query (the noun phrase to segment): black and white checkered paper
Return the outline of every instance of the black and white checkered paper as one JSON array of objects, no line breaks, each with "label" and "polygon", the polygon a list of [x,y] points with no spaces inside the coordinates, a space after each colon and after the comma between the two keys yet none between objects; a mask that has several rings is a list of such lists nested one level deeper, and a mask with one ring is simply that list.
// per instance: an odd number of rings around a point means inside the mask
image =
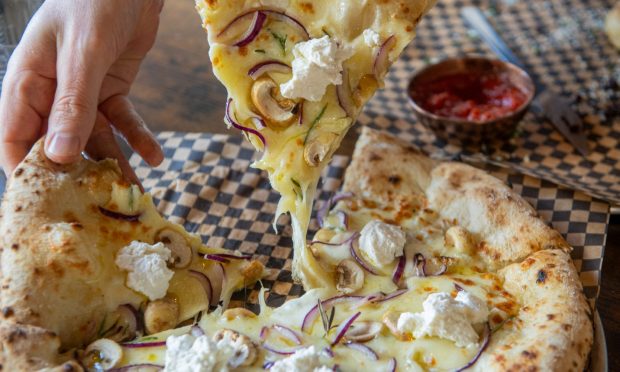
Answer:
[{"label": "black and white checkered paper", "polygon": [[[272,224],[279,196],[271,187],[266,174],[250,166],[257,155],[253,149],[241,136],[165,132],[158,135],[165,151],[165,160],[158,168],[151,168],[134,155],[131,162],[146,189],[151,192],[159,209],[167,218],[182,225],[189,231],[200,234],[204,243],[210,246],[236,250],[253,255],[271,270],[261,284],[270,289],[268,304],[278,306],[288,299],[298,297],[303,291],[301,286],[293,282],[291,274],[292,248],[290,218],[284,215],[278,222],[278,235],[273,229]],[[602,260],[609,214],[609,204],[593,199],[585,193],[570,190],[532,177],[509,173],[506,169],[486,165],[487,170],[510,185],[538,210],[542,218],[563,234],[574,248],[573,257],[583,283],[586,295],[593,305],[598,293]],[[324,171],[315,206],[315,210],[331,195],[339,189],[349,158],[344,156],[335,156],[328,168]],[[261,288],[258,282],[253,288],[235,294],[231,305],[256,309],[258,292]],[[313,236],[318,226],[314,218],[310,225],[309,237]]]}]

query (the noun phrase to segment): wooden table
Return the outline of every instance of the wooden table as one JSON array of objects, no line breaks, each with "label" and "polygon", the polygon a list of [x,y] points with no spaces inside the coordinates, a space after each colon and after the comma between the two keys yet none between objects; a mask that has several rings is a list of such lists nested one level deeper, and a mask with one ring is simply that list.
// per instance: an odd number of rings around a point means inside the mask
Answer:
[{"label": "wooden table", "polygon": [[[224,89],[211,73],[206,38],[206,34],[202,32],[198,15],[194,11],[192,1],[167,1],[163,14],[157,42],[144,64],[132,92],[132,97],[137,107],[150,127],[157,132],[164,130],[225,133],[236,133],[227,131],[222,120],[226,94]],[[620,349],[620,268],[620,216],[611,218],[603,268],[603,282],[598,307],[603,323],[609,352],[609,365],[610,371],[620,370],[620,355],[613,352]],[[340,152],[351,155],[355,138],[350,134],[345,140]]]}]

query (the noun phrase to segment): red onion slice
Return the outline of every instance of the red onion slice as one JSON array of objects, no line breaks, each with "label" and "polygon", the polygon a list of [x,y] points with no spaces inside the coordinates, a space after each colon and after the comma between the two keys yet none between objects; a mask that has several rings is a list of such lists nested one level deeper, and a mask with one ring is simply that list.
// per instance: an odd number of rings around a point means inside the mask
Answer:
[{"label": "red onion slice", "polygon": [[231,106],[233,99],[229,98],[226,104],[225,117],[225,121],[230,125],[238,129],[247,134],[248,133],[252,134],[258,137],[264,146],[266,146],[266,141],[264,136],[260,132],[255,129],[243,126],[233,119],[232,107]]},{"label": "red onion slice", "polygon": [[483,352],[485,351],[489,344],[491,336],[491,329],[489,323],[485,323],[485,327],[483,335],[483,340],[479,349],[474,357],[464,366],[454,372],[460,372],[465,370],[473,366],[478,360]]},{"label": "red onion slice", "polygon": [[331,346],[333,346],[339,343],[340,341],[345,335],[348,330],[354,322],[361,314],[361,312],[357,312],[351,316],[342,323],[340,324],[336,330],[336,335],[335,339],[331,342]]},{"label": "red onion slice", "polygon": [[302,100],[298,105],[299,114],[298,119],[298,125],[301,126],[302,126],[304,122],[303,118],[304,114],[304,101]]},{"label": "red onion slice", "polygon": [[355,115],[356,110],[356,106],[353,100],[351,91],[347,68],[343,68],[342,75],[342,84],[336,86],[337,97],[340,106],[344,110],[348,117],[353,118]]},{"label": "red onion slice", "polygon": [[353,197],[352,193],[346,192],[348,193],[337,193],[328,199],[322,206],[317,213],[317,218],[320,227],[323,227],[324,220],[332,206],[339,202],[339,201]]},{"label": "red onion slice", "polygon": [[221,262],[224,263],[229,263],[229,260],[249,260],[253,257],[250,255],[237,255],[231,254],[219,253],[217,254],[206,254],[204,258],[208,259]]},{"label": "red onion slice", "polygon": [[117,368],[109,369],[108,372],[131,372],[146,371],[150,370],[155,371],[160,371],[164,369],[164,366],[155,364],[147,363],[144,363],[140,364],[135,364]]},{"label": "red onion slice", "polygon": [[240,40],[234,43],[233,46],[242,47],[250,43],[257,37],[263,26],[267,17],[262,11],[258,11],[254,13],[250,27],[246,31],[241,37]]},{"label": "red onion slice", "polygon": [[379,48],[375,57],[373,65],[373,72],[377,80],[382,80],[387,71],[389,64],[389,53],[395,45],[396,41],[396,37],[393,35],[388,37]]},{"label": "red onion slice", "polygon": [[360,234],[356,232],[352,233],[347,239],[342,242],[338,243],[324,242],[325,241],[314,240],[310,242],[310,245],[316,244],[320,244],[328,246],[341,246],[347,244],[348,244],[353,240]]},{"label": "red onion slice", "polygon": [[275,60],[270,60],[259,63],[251,68],[248,72],[248,76],[255,80],[264,74],[269,72],[290,73],[292,71],[290,66],[282,62]]},{"label": "red onion slice", "polygon": [[339,210],[335,212],[338,216],[342,225],[343,225],[344,229],[348,229],[348,216],[345,211]]},{"label": "red onion slice", "polygon": [[351,254],[358,263],[364,269],[368,272],[373,275],[378,275],[377,271],[365,261],[357,251],[356,244],[356,240],[352,239],[349,243],[350,248],[350,252]]},{"label": "red onion slice", "polygon": [[222,264],[218,262],[213,269],[209,271],[208,276],[210,280],[213,290],[212,297],[210,303],[211,306],[215,306],[219,303],[223,288],[224,288],[226,279],[226,275],[225,270]]},{"label": "red onion slice", "polygon": [[460,292],[466,290],[463,287],[456,283],[454,283],[455,288],[457,292]]},{"label": "red onion slice", "polygon": [[284,338],[298,345],[302,345],[302,340],[300,336],[293,330],[285,326],[277,324],[275,324],[269,327],[263,327],[260,332],[259,336],[262,341],[269,336],[270,330],[274,330],[281,334]]},{"label": "red onion slice", "polygon": [[203,256],[206,259],[223,263],[227,264],[231,262],[227,259],[223,257],[218,256],[218,255],[207,254]]},{"label": "red onion slice", "polygon": [[378,303],[382,303],[390,300],[400,296],[409,291],[407,290],[409,289],[400,289],[402,290],[398,290],[388,295],[378,299],[372,302]]},{"label": "red onion slice", "polygon": [[391,358],[388,364],[388,366],[387,370],[390,372],[395,372],[397,367],[397,362],[396,358]]},{"label": "red onion slice", "polygon": [[286,348],[280,349],[273,346],[265,342],[262,346],[264,349],[272,353],[282,355],[291,355],[295,353],[297,351],[303,348],[299,346],[291,348]]},{"label": "red onion slice", "polygon": [[400,257],[398,262],[396,266],[395,267],[392,277],[392,281],[398,286],[400,286],[400,282],[405,268],[406,263],[406,259],[405,255],[404,255]]},{"label": "red onion slice", "polygon": [[260,130],[265,129],[267,126],[265,122],[262,118],[258,117],[252,117],[249,119],[251,119],[257,129]]},{"label": "red onion slice", "polygon": [[188,274],[198,280],[202,286],[206,294],[208,303],[211,304],[213,301],[213,295],[214,293],[212,284],[208,276],[201,272],[193,270],[188,270]]},{"label": "red onion slice", "polygon": [[425,267],[426,265],[426,260],[424,256],[420,253],[416,253],[413,257],[413,263],[415,268],[416,274],[416,276],[421,277],[426,277]]},{"label": "red onion slice", "polygon": [[219,34],[217,34],[216,38],[218,42],[225,42],[230,43],[230,39],[234,38],[239,33],[236,29],[238,25],[248,19],[255,17],[256,10],[252,10],[242,14],[238,16],[225,26]]},{"label": "red onion slice", "polygon": [[139,216],[140,218],[141,214],[135,215],[128,215],[121,213],[109,210],[99,206],[99,210],[104,216],[123,221],[131,222],[135,222],[139,221]]},{"label": "red onion slice", "polygon": [[[324,310],[327,311],[331,310],[331,308],[337,304],[342,303],[357,301],[363,300],[366,297],[359,296],[355,296],[341,295],[334,297],[330,298],[321,302],[321,304]],[[314,322],[319,314],[318,304],[312,307],[304,317],[301,328],[301,332],[306,332],[308,329]]]},{"label": "red onion slice", "polygon": [[266,14],[287,24],[293,28],[297,31],[297,33],[301,34],[304,40],[310,39],[310,36],[308,32],[301,22],[283,12],[275,10],[261,10]]},{"label": "red onion slice", "polygon": [[120,344],[124,347],[129,348],[144,348],[159,347],[167,345],[165,339],[164,341],[148,342],[134,342]]},{"label": "red onion slice", "polygon": [[325,347],[323,350],[323,351],[328,357],[333,358],[335,357],[335,355],[331,347]]},{"label": "red onion slice", "polygon": [[379,357],[377,353],[371,348],[363,344],[354,342],[346,342],[344,345],[354,350],[358,351],[362,353],[370,359],[376,361],[380,358]]}]

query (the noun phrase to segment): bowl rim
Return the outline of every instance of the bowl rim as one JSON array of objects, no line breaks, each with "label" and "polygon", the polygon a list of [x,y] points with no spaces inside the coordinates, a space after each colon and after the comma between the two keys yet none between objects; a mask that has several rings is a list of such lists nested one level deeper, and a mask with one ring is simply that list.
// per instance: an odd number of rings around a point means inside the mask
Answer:
[{"label": "bowl rim", "polygon": [[[417,71],[411,76],[407,85],[407,89],[406,94],[416,113],[436,121],[450,122],[451,124],[462,125],[486,125],[516,117],[524,113],[529,107],[536,95],[536,87],[532,78],[528,72],[522,68],[512,63],[495,58],[488,57],[480,55],[468,55],[459,57],[448,57],[427,65],[421,69]],[[522,105],[515,110],[506,115],[483,121],[476,121],[464,119],[459,119],[442,116],[433,113],[425,109],[415,101],[411,93],[411,88],[417,78],[428,72],[432,68],[445,63],[456,62],[466,60],[482,60],[497,64],[503,65],[514,71],[516,71],[525,78],[525,80],[529,86],[527,93],[527,98]]]}]

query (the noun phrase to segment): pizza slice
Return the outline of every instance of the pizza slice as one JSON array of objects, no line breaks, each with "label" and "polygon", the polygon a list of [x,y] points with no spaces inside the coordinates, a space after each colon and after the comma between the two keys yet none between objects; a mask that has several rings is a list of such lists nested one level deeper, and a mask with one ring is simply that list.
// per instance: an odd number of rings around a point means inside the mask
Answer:
[{"label": "pizza slice", "polygon": [[220,304],[226,306],[233,292],[255,282],[263,275],[263,265],[250,257],[203,246],[199,236],[186,232],[182,226],[168,222],[158,213],[149,194],[143,193],[137,185],[130,185],[123,180],[116,162],[109,160],[98,162],[84,159],[73,165],[62,166],[50,162],[44,155],[41,139],[10,177],[1,207],[0,234],[1,249],[0,266],[1,281],[0,294],[0,363],[5,371],[36,370],[66,364],[66,370],[81,370],[75,363],[73,350],[102,337],[118,341],[123,341],[173,328]]},{"label": "pizza slice", "polygon": [[341,1],[261,0],[244,1],[238,0],[197,0],[196,5],[208,35],[213,72],[228,90],[225,120],[228,125],[240,129],[257,150],[263,151],[263,155],[253,166],[267,171],[273,188],[281,194],[276,216],[289,212],[292,218],[294,249],[293,276],[305,283],[317,279],[303,277],[310,272],[300,270],[305,251],[305,240],[318,178],[366,102],[381,85],[388,68],[414,37],[416,25],[433,4],[434,0],[380,1],[345,0]]},{"label": "pizza slice", "polygon": [[520,263],[511,264],[495,273],[470,271],[430,277],[411,277],[409,288],[386,295],[378,293],[366,296],[340,295],[327,289],[314,289],[276,309],[269,308],[261,301],[261,313],[257,315],[245,309],[230,309],[220,313],[212,312],[195,325],[155,335],[150,339],[117,346],[114,354],[109,354],[110,365],[119,368],[159,368],[168,371],[242,371],[354,371],[363,368],[370,371],[503,371],[513,370],[582,371],[586,365],[593,335],[589,308],[583,295],[580,282],[568,254],[560,249],[536,251]]},{"label": "pizza slice", "polygon": [[346,293],[371,293],[376,291],[391,292],[406,285],[407,278],[414,276],[428,276],[461,272],[497,270],[543,249],[571,249],[558,232],[544,223],[529,204],[504,183],[483,171],[462,163],[454,162],[440,162],[429,158],[413,147],[391,135],[364,128],[356,146],[352,161],[345,174],[343,192],[334,196],[319,211],[318,218],[322,227],[309,244],[310,255],[300,269],[310,272],[302,277],[318,279],[304,282],[306,288],[328,287]]}]

